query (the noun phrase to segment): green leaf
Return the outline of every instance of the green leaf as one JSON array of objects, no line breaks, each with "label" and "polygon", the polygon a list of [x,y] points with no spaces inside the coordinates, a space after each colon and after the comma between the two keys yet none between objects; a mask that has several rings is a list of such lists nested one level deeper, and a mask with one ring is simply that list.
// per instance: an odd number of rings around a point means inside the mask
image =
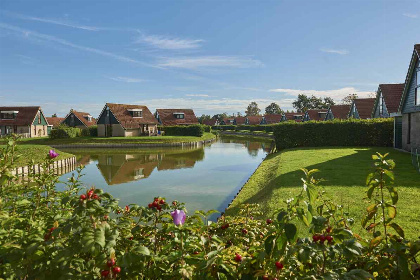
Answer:
[{"label": "green leaf", "polygon": [[344,274],[344,280],[363,280],[372,279],[374,278],[373,275],[372,275],[366,271],[361,269],[352,269],[352,270]]},{"label": "green leaf", "polygon": [[265,250],[268,256],[269,255],[270,255],[272,251],[274,246],[275,236],[271,235],[273,236],[270,236],[266,239],[264,244],[265,246]]},{"label": "green leaf", "polygon": [[313,185],[309,184],[304,186],[305,189],[308,197],[311,204],[315,204],[315,200],[316,200],[318,195],[317,188]]},{"label": "green leaf", "polygon": [[376,213],[378,205],[376,204],[372,204],[370,205],[366,208],[366,209],[368,213],[372,213],[372,212]]},{"label": "green leaf", "polygon": [[395,223],[392,223],[388,225],[393,228],[400,236],[404,238],[405,236],[404,231],[399,225]]},{"label": "green leaf", "polygon": [[376,186],[375,187],[374,185],[370,187],[367,192],[367,196],[370,200],[372,197],[372,195],[374,191]]},{"label": "green leaf", "polygon": [[382,241],[383,240],[382,236],[377,236],[379,237],[373,238],[370,242],[370,248],[374,248],[379,245]]},{"label": "green leaf", "polygon": [[388,210],[388,214],[391,219],[394,219],[396,216],[397,210],[396,212],[396,207],[394,205],[386,204],[387,210]]},{"label": "green leaf", "polygon": [[391,181],[394,181],[394,173],[391,171],[386,169],[383,171],[385,175],[389,178],[390,178]]},{"label": "green leaf", "polygon": [[280,222],[282,222],[284,217],[288,214],[286,211],[282,211],[280,212],[279,212],[277,216],[277,220]]},{"label": "green leaf", "polygon": [[146,247],[142,246],[139,246],[133,251],[137,254],[149,256],[150,254],[150,250]]},{"label": "green leaf", "polygon": [[395,188],[391,186],[388,186],[387,188],[390,194],[392,201],[393,204],[395,205],[398,201],[398,194]]},{"label": "green leaf", "polygon": [[293,224],[287,223],[289,224],[285,224],[285,233],[288,240],[294,240],[296,236],[297,232],[297,227]]}]

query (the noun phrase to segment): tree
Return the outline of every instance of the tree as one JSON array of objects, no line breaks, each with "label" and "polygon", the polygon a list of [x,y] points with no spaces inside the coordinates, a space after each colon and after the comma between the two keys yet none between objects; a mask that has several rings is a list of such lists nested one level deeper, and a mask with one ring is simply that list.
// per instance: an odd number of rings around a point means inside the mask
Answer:
[{"label": "tree", "polygon": [[255,102],[251,102],[248,106],[245,112],[245,115],[248,116],[255,116],[259,115],[261,111],[258,107],[258,104]]},{"label": "tree", "polygon": [[241,117],[242,115],[242,113],[241,112],[237,112],[237,117]]},{"label": "tree", "polygon": [[283,112],[278,104],[277,104],[273,102],[274,103],[272,103],[265,108],[265,114],[269,115],[274,114],[281,114]]},{"label": "tree", "polygon": [[201,123],[203,123],[204,120],[210,120],[211,118],[211,116],[209,115],[202,114],[199,118],[198,116],[198,121]]},{"label": "tree", "polygon": [[225,112],[221,114],[217,114],[213,115],[212,119],[215,119],[219,121],[219,122],[228,117],[228,116],[227,112]]},{"label": "tree", "polygon": [[331,105],[335,105],[335,103],[333,99],[329,97],[327,97],[323,98],[325,99],[319,98],[313,95],[309,97],[303,94],[299,94],[297,100],[296,100],[292,103],[294,108],[299,112],[304,112],[308,110],[317,109],[328,109]]},{"label": "tree", "polygon": [[350,94],[344,98],[342,99],[341,103],[344,105],[351,105],[353,101],[353,100],[358,98],[358,95],[354,93],[355,94]]},{"label": "tree", "polygon": [[55,113],[51,116],[53,117],[57,117],[57,114]]}]

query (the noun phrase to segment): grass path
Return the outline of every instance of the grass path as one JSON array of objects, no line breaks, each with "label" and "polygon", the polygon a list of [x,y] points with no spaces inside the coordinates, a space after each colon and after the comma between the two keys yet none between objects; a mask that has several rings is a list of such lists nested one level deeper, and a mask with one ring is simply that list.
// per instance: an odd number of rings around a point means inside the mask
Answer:
[{"label": "grass path", "polygon": [[398,214],[396,220],[405,229],[407,237],[416,239],[419,235],[420,220],[420,176],[411,164],[410,154],[397,151],[391,148],[359,148],[349,148],[313,148],[286,150],[280,153],[269,155],[245,186],[226,212],[227,216],[237,213],[239,204],[246,203],[259,203],[263,211],[267,217],[273,217],[280,208],[285,206],[284,200],[295,196],[301,190],[301,183],[300,178],[304,176],[300,168],[317,169],[321,171],[315,176],[325,180],[322,184],[330,197],[334,198],[336,202],[342,204],[349,210],[350,216],[355,218],[354,230],[359,233],[363,233],[360,222],[368,202],[364,201],[366,189],[365,185],[366,176],[372,169],[371,155],[376,152],[385,153],[390,152],[389,158],[394,159],[396,163],[395,174],[395,183],[400,199],[397,205]]}]

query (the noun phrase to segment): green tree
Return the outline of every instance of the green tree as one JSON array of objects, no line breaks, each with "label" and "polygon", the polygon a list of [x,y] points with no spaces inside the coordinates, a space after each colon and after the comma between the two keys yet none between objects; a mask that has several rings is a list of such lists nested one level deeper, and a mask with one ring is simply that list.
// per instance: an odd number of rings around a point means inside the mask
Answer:
[{"label": "green tree", "polygon": [[265,108],[265,114],[269,115],[274,114],[281,114],[283,112],[278,104],[277,104],[273,102],[274,103],[272,103]]},{"label": "green tree", "polygon": [[341,103],[344,105],[351,105],[353,101],[353,100],[358,98],[358,95],[354,93],[355,94],[350,94],[344,98],[342,99]]},{"label": "green tree", "polygon": [[248,116],[258,116],[260,114],[261,110],[259,108],[257,103],[255,102],[251,102],[248,106],[245,112],[245,115]]},{"label": "green tree", "polygon": [[51,116],[53,117],[57,117],[57,114],[55,113]]},{"label": "green tree", "polygon": [[199,123],[203,123],[204,120],[209,120],[212,118],[210,117],[212,116],[203,114],[199,117],[198,118]]},{"label": "green tree", "polygon": [[329,97],[325,97],[324,99],[320,98],[317,97],[313,95],[309,98],[308,96],[303,94],[299,94],[297,99],[292,103],[294,108],[299,112],[304,112],[308,110],[317,109],[328,109],[331,105],[335,105],[335,103],[333,99]]}]

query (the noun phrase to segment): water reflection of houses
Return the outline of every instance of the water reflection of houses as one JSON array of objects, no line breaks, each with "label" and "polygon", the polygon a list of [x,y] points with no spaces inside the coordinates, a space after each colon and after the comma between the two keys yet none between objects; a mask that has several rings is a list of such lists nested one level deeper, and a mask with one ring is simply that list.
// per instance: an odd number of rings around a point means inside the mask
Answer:
[{"label": "water reflection of houses", "polygon": [[222,141],[220,142],[227,143],[233,143],[237,144],[239,143],[243,145],[247,150],[249,155],[253,156],[254,157],[258,155],[258,151],[260,150],[264,150],[265,152],[269,153],[271,148],[271,143],[267,141],[268,142],[262,141],[264,142],[257,142],[246,140],[241,140],[236,138],[234,139],[225,138],[220,140]]},{"label": "water reflection of houses", "polygon": [[179,153],[163,153],[165,152],[149,154],[105,154],[97,156],[98,163],[97,166],[108,185],[114,185],[143,179],[149,177],[156,168],[159,171],[194,167],[195,163],[204,159],[204,149],[199,149],[187,152],[183,151]]}]

